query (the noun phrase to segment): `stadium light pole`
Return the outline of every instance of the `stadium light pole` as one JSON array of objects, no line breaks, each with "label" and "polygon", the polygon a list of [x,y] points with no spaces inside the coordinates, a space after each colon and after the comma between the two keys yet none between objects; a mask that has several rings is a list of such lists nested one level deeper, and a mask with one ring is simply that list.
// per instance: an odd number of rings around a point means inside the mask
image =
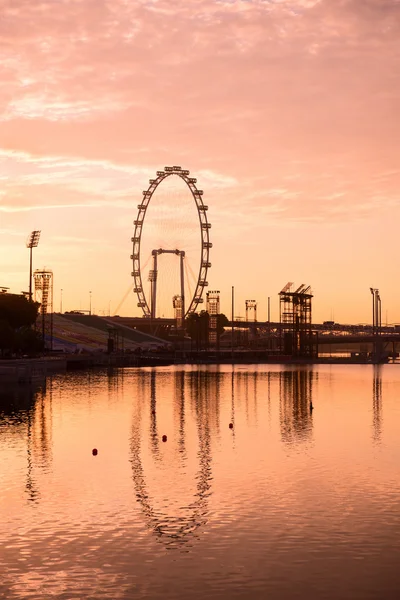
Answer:
[{"label": "stadium light pole", "polygon": [[41,230],[35,230],[29,235],[26,243],[26,247],[30,249],[30,260],[29,281],[29,301],[32,302],[32,249],[38,246]]}]

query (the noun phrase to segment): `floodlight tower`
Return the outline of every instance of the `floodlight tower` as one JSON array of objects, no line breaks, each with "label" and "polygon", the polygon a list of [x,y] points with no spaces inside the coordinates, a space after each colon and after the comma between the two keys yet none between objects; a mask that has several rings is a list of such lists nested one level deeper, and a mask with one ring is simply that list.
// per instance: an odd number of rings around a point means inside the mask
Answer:
[{"label": "floodlight tower", "polygon": [[207,311],[209,315],[209,342],[210,346],[215,346],[219,347],[218,324],[218,316],[220,313],[220,293],[219,289],[214,291],[208,291],[206,296],[207,298]]},{"label": "floodlight tower", "polygon": [[50,348],[53,349],[53,272],[48,269],[43,269],[34,271],[35,293],[35,301],[40,304],[40,310],[43,342],[45,341],[46,321],[48,321],[48,317],[50,317],[49,329],[50,339]]},{"label": "floodlight tower", "polygon": [[26,243],[26,247],[30,249],[30,261],[29,282],[29,301],[32,301],[32,249],[38,246],[41,230],[35,230],[29,235]]}]

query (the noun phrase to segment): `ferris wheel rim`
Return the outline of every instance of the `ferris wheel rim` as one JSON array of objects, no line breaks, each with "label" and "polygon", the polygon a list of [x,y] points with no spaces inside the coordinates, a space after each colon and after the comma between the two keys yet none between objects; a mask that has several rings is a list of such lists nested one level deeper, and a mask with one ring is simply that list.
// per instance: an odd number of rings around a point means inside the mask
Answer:
[{"label": "ferris wheel rim", "polygon": [[196,187],[197,179],[189,176],[189,171],[176,166],[170,167],[166,166],[164,170],[156,172],[157,177],[149,180],[148,189],[143,191],[143,200],[138,206],[138,214],[133,223],[135,227],[133,236],[131,240],[133,244],[133,252],[131,256],[133,263],[133,270],[131,274],[134,279],[134,291],[138,298],[137,306],[142,309],[145,317],[151,318],[151,311],[144,291],[140,263],[140,255],[142,234],[146,213],[155,192],[161,183],[169,177],[176,175],[185,182],[191,193],[196,207],[199,219],[201,240],[200,265],[195,289],[187,310],[184,315],[184,319],[196,310],[199,304],[203,302],[204,288],[208,286],[207,273],[211,265],[209,261],[209,254],[212,247],[209,233],[211,226],[207,218],[208,206],[204,204],[202,197],[204,192]]}]

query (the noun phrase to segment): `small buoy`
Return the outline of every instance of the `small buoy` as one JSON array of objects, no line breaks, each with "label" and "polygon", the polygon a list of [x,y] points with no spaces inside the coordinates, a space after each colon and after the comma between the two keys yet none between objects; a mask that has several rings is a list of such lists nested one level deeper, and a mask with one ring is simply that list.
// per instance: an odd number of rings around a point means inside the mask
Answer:
[{"label": "small buoy", "polygon": [[98,451],[95,447],[92,451],[92,455],[95,456],[98,454]]},{"label": "small buoy", "polygon": [[165,442],[167,441],[167,435],[163,435],[162,437],[162,441]]},{"label": "small buoy", "polygon": [[232,429],[233,429],[233,423],[229,423],[229,428]]}]

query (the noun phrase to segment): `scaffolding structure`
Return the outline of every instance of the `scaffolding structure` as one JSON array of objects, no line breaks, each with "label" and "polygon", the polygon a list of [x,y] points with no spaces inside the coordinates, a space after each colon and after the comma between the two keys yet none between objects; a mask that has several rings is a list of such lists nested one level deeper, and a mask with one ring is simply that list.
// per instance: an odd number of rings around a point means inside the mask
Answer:
[{"label": "scaffolding structure", "polygon": [[249,321],[249,315],[252,311],[253,315],[253,321],[257,323],[257,301],[253,300],[247,300],[245,301],[246,313],[246,321]]},{"label": "scaffolding structure", "polygon": [[112,326],[107,326],[108,335],[107,344],[107,353],[110,354],[114,353],[118,353],[119,349],[119,333],[117,328]]},{"label": "scaffolding structure", "polygon": [[207,310],[209,317],[209,330],[208,339],[210,347],[219,347],[218,322],[218,316],[220,313],[220,292],[217,290],[213,291],[208,291],[206,296],[207,298]]},{"label": "scaffolding structure", "polygon": [[35,270],[34,275],[34,279],[35,301],[39,303],[40,305],[39,313],[41,317],[41,321],[42,337],[45,348],[46,346],[46,334],[50,339],[50,349],[53,350],[53,271],[46,269],[41,270]]},{"label": "scaffolding structure", "polygon": [[176,322],[176,328],[181,330],[184,325],[184,307],[183,300],[182,296],[178,295],[174,295],[176,296],[173,296],[173,302],[174,314]]},{"label": "scaffolding structure", "polygon": [[283,354],[301,357],[310,357],[314,355],[314,348],[312,326],[312,298],[311,287],[304,284],[293,290],[293,283],[289,281],[279,294],[280,298],[280,322],[282,326],[283,346]]},{"label": "scaffolding structure", "polygon": [[312,434],[312,414],[310,410],[310,404],[312,405],[315,381],[316,376],[310,368],[282,371],[279,374],[280,419],[281,433],[282,441],[289,444],[301,442],[310,438]]}]

